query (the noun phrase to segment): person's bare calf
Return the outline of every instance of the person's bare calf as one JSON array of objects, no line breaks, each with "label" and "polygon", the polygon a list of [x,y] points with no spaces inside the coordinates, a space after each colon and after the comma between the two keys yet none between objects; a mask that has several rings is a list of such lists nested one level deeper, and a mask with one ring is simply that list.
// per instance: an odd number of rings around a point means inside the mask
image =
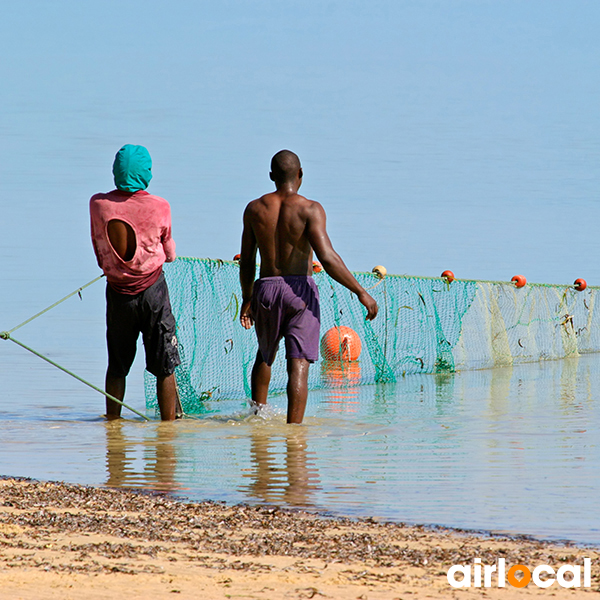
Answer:
[{"label": "person's bare calf", "polygon": [[177,388],[174,374],[162,377],[157,377],[157,397],[162,421],[171,421],[176,419],[177,395]]},{"label": "person's bare calf", "polygon": [[[122,401],[125,393],[126,381],[125,377],[116,377],[111,375],[107,372],[105,380],[105,392]],[[121,405],[106,397],[106,418],[109,420],[119,419],[121,415]]]},{"label": "person's bare calf", "polygon": [[[176,416],[177,398],[177,392],[174,373],[172,375],[157,378],[157,394],[159,407],[162,421],[167,421],[175,420]],[[107,372],[105,383],[105,389],[107,393],[122,401],[124,399],[126,384],[126,378],[112,376]],[[121,418],[121,405],[106,397],[106,417],[109,421]]]},{"label": "person's bare calf", "polygon": [[251,391],[252,401],[255,406],[259,408],[267,404],[268,391],[271,375],[271,367],[265,363],[259,350],[252,370],[251,379]]},{"label": "person's bare calf", "polygon": [[308,389],[308,376],[310,363],[305,359],[300,359],[292,358],[287,360],[288,381],[287,390],[288,402],[287,423],[293,423],[298,424],[302,423],[307,403]]}]

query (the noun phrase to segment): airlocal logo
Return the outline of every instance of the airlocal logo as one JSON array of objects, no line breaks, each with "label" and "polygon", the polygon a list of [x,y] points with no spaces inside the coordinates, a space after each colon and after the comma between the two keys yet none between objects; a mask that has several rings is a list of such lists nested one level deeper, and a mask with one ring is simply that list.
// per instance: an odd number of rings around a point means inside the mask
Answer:
[{"label": "airlocal logo", "polygon": [[[532,570],[527,566],[520,564],[512,565],[507,571],[505,559],[500,557],[495,565],[482,564],[480,558],[474,558],[474,565],[454,565],[447,571],[447,578],[450,585],[455,588],[482,587],[492,587],[492,579],[495,579],[495,587],[506,587],[506,582],[517,588],[522,588],[528,585],[531,580],[539,588],[548,588],[555,583],[564,588],[571,588],[582,587],[581,580],[583,579],[583,587],[591,587],[591,558],[583,558],[583,577],[582,576],[582,566],[565,564],[556,570],[548,565],[538,565]],[[522,573],[521,578],[516,577],[518,572]]]}]

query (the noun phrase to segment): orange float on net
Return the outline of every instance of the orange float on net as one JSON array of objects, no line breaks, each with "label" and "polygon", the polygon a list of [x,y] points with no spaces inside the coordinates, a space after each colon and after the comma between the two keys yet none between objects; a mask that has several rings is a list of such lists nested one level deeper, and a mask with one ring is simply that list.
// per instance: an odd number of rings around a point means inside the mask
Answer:
[{"label": "orange float on net", "polygon": [[241,258],[241,255],[240,254],[236,254],[233,258],[234,263],[235,262],[239,262]]},{"label": "orange float on net", "polygon": [[513,282],[516,288],[521,288],[525,286],[527,282],[526,278],[522,275],[514,275],[516,276],[512,277],[511,282]]},{"label": "orange float on net", "polygon": [[445,270],[441,275],[442,278],[446,279],[447,283],[450,283],[454,281],[455,277],[453,272],[449,270]]},{"label": "orange float on net", "polygon": [[313,271],[314,273],[318,273],[322,271],[323,269],[322,265],[317,261],[313,261]]},{"label": "orange float on net", "polygon": [[574,288],[578,291],[582,291],[586,289],[587,287],[587,283],[583,278],[579,278],[575,280],[574,284]]},{"label": "orange float on net", "polygon": [[352,329],[346,326],[333,327],[324,334],[321,340],[321,354],[324,359],[328,361],[354,361],[358,359],[361,353],[362,345],[359,335]]}]

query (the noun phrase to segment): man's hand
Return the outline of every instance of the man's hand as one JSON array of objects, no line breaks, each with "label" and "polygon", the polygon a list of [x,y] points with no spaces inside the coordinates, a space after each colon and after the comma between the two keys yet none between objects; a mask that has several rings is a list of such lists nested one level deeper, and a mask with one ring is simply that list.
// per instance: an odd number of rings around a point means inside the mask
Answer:
[{"label": "man's hand", "polygon": [[251,312],[250,305],[252,300],[248,300],[243,302],[240,313],[240,322],[243,327],[248,330],[253,326],[254,321]]},{"label": "man's hand", "polygon": [[364,290],[358,295],[359,301],[364,305],[367,310],[366,320],[373,320],[377,316],[378,312],[378,306],[375,300]]}]

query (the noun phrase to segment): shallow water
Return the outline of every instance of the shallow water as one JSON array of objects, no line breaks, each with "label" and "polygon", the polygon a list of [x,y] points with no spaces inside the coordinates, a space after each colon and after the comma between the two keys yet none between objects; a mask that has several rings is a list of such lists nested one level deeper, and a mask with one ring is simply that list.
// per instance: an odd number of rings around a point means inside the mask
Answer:
[{"label": "shallow water", "polygon": [[161,491],[196,500],[209,499],[231,502],[269,503],[355,516],[371,516],[388,520],[530,534],[544,538],[575,540],[580,543],[600,544],[600,524],[596,500],[600,492],[598,437],[600,433],[600,356],[590,355],[579,358],[450,375],[412,375],[394,384],[333,389],[311,393],[304,426],[285,425],[285,397],[273,397],[269,409],[254,417],[243,400],[213,403],[211,416],[168,424],[130,420],[106,423],[99,416],[103,400],[78,388],[65,387],[63,406],[40,398],[13,411],[5,411],[0,420],[0,474]]},{"label": "shallow water", "polygon": [[[568,283],[581,276],[594,285],[600,281],[598,250],[600,133],[598,5],[590,3],[507,2],[476,2],[281,3],[273,1],[209,3],[120,3],[118,21],[110,2],[91,7],[63,0],[37,4],[34,19],[30,3],[11,3],[0,19],[0,50],[12,59],[1,62],[0,161],[0,330],[11,327],[98,274],[89,237],[88,198],[112,187],[111,163],[122,143],[143,143],[155,159],[150,191],[169,199],[173,213],[173,231],[180,255],[230,258],[239,251],[242,212],[247,201],[270,190],[269,157],[285,146],[299,153],[305,170],[303,193],[325,204],[332,241],[351,269],[368,270],[381,263],[391,272],[435,276],[449,268],[459,277],[505,280],[520,272],[531,281]],[[600,544],[600,517],[593,501],[598,497],[600,356],[445,376],[411,376],[392,385],[312,393],[304,427],[284,426],[284,398],[273,398],[274,411],[250,419],[244,400],[214,405],[208,419],[166,425],[136,421],[105,424],[102,397],[8,342],[0,342],[0,474],[164,490],[189,498],[274,503],[405,521],[500,530]],[[103,285],[97,284],[14,335],[101,387],[105,366]],[[128,380],[127,401],[139,409],[144,405],[140,360]],[[161,41],[140,46],[138,39]]]}]

